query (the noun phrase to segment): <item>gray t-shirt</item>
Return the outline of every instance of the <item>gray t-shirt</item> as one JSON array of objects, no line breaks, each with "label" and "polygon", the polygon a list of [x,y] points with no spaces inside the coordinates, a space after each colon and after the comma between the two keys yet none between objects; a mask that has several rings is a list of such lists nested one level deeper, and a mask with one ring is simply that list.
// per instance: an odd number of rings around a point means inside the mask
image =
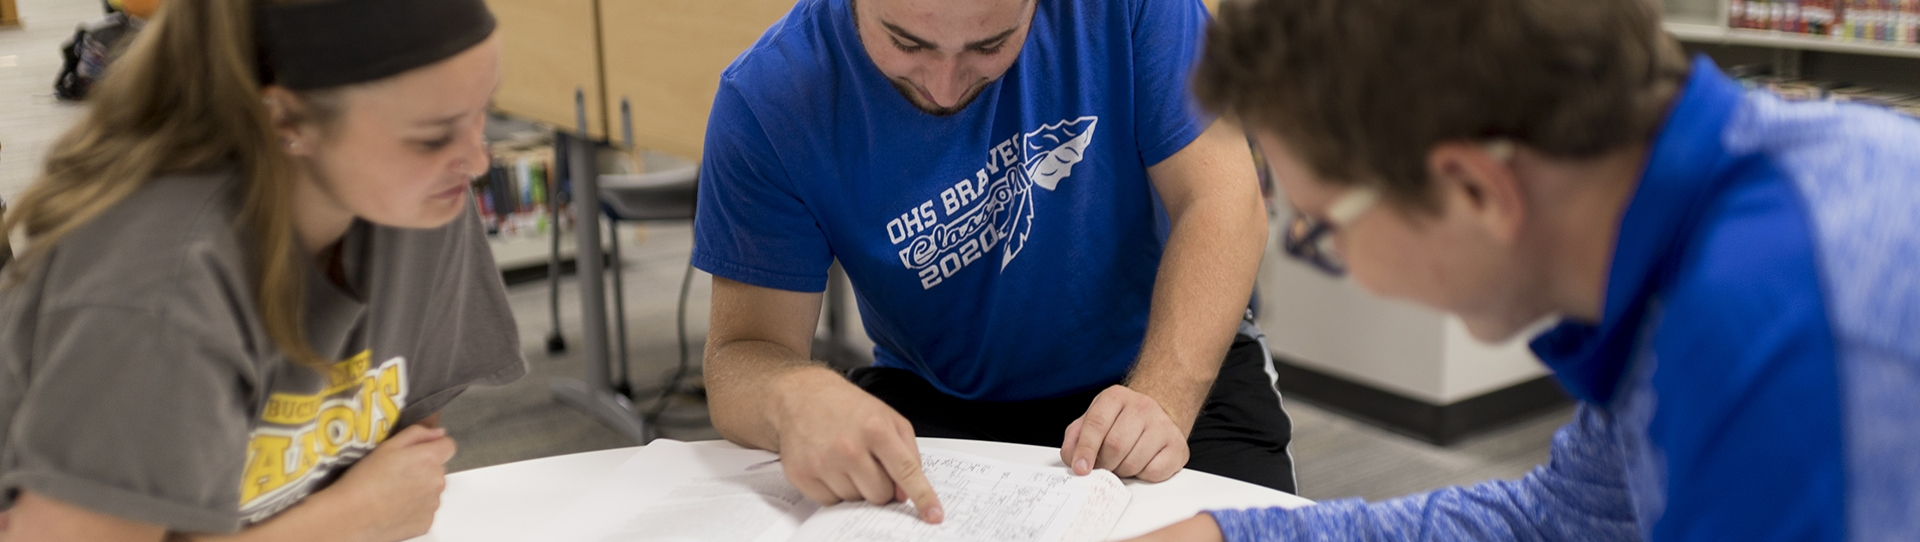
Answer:
[{"label": "gray t-shirt", "polygon": [[312,348],[337,364],[322,372],[289,362],[271,345],[256,311],[244,235],[235,228],[242,182],[230,174],[157,178],[66,238],[34,265],[25,281],[0,290],[0,507],[10,507],[21,489],[115,516],[189,532],[231,532],[274,515],[323,487],[394,432],[439,410],[470,385],[507,383],[526,373],[515,324],[479,221],[472,208],[446,227],[410,231],[356,222],[342,242],[340,257],[349,289],[334,285],[317,265],[309,267],[305,325]]}]

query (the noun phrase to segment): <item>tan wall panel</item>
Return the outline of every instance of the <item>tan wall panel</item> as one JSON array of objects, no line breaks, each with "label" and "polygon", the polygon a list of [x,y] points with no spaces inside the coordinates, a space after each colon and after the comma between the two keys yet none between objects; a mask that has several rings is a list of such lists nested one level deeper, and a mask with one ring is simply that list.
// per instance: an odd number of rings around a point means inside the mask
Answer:
[{"label": "tan wall panel", "polygon": [[577,129],[574,94],[576,88],[583,88],[586,94],[589,131],[594,138],[606,137],[607,118],[600,71],[601,59],[596,39],[595,0],[486,0],[498,21],[496,33],[501,40],[503,77],[493,102],[497,109],[508,114],[572,130]]},{"label": "tan wall panel", "polygon": [[[795,0],[600,0],[606,76],[608,127],[618,139],[620,98],[629,98],[633,109],[635,138],[639,146],[691,158],[699,158],[703,146],[705,126],[721,72],[793,6]],[[1212,10],[1220,0],[1203,0]]]},{"label": "tan wall panel", "polygon": [[794,6],[794,0],[601,0],[609,112],[616,116],[610,125],[618,138],[620,98],[627,97],[632,103],[635,137],[639,146],[691,158],[701,156],[705,125],[722,70]]}]

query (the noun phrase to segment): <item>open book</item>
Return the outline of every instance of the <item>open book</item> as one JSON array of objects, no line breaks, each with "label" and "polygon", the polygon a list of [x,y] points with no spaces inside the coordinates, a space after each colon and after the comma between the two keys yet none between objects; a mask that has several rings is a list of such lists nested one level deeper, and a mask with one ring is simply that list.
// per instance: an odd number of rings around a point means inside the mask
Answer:
[{"label": "open book", "polygon": [[921,522],[910,504],[847,503],[821,508],[789,484],[774,455],[763,451],[697,446],[670,440],[656,440],[528,540],[577,540],[585,542],[876,542],[915,541],[1098,542],[1108,537],[1131,496],[1118,478],[1105,470],[1077,477],[1064,467],[1035,467],[948,451],[922,450],[923,468],[945,509],[945,520],[937,525]]}]

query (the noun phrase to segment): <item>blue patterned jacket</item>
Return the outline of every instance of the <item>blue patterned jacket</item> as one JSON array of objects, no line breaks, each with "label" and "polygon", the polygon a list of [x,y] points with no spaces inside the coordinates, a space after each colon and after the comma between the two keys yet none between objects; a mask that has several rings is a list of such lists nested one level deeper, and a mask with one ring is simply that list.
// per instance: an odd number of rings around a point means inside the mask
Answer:
[{"label": "blue patterned jacket", "polygon": [[1580,404],[1573,421],[1555,436],[1549,462],[1517,481],[1495,481],[1374,503],[1346,499],[1304,508],[1212,512],[1230,541],[1281,540],[1738,540],[1920,541],[1920,122],[1866,105],[1785,102],[1767,93],[1745,90],[1700,58],[1652,148],[1648,166],[1623,217],[1598,325],[1563,324],[1534,339],[1533,348]]}]

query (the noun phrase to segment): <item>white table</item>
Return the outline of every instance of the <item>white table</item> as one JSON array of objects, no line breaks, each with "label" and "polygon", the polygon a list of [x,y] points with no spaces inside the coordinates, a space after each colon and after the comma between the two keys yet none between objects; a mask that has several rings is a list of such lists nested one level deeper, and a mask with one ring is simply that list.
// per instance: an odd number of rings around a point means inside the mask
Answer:
[{"label": "white table", "polygon": [[[520,542],[545,520],[555,515],[643,448],[631,447],[538,459],[471,470],[450,475],[431,533],[409,542]],[[1130,480],[1126,482],[1134,496],[1112,535],[1117,540],[1134,537],[1187,518],[1206,509],[1280,506],[1289,508],[1312,504],[1308,499],[1207,473],[1185,470],[1158,484]],[[920,438],[919,446],[969,453],[1011,462],[1061,467],[1057,449],[1005,443],[948,439]],[[692,443],[701,447],[738,448],[725,440]]]}]

